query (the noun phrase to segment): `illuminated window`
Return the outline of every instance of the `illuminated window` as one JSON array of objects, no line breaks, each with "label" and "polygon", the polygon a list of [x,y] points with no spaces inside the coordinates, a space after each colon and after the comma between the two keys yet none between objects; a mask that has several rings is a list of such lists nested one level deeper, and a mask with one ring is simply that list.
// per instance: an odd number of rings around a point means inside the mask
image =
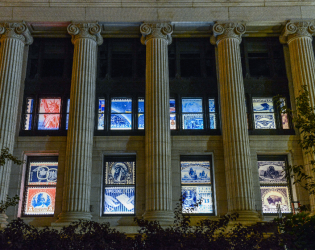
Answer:
[{"label": "illuminated window", "polygon": [[55,209],[55,200],[57,179],[58,167],[58,161],[57,157],[29,157],[27,164],[27,169],[25,181],[24,197],[23,208],[23,216],[53,216]]},{"label": "illuminated window", "polygon": [[286,156],[258,156],[258,169],[260,185],[261,196],[262,204],[262,210],[264,214],[273,214],[278,213],[277,208],[280,204],[281,213],[291,213],[292,210],[291,205],[291,193],[290,184],[287,180],[285,176],[286,166]]},{"label": "illuminated window", "polygon": [[182,98],[182,128],[185,130],[193,130],[202,129],[204,128],[203,111],[202,98]]},{"label": "illuminated window", "polygon": [[172,130],[176,130],[176,112],[175,99],[171,98],[170,101],[170,129]]},{"label": "illuminated window", "polygon": [[144,129],[144,123],[145,125],[144,120],[144,99],[142,98],[138,98],[138,129]]},{"label": "illuminated window", "polygon": [[211,156],[181,156],[181,182],[182,204],[182,209],[183,213],[208,214],[214,214],[213,184],[213,183]]},{"label": "illuminated window", "polygon": [[135,172],[136,168],[135,161],[135,157],[105,157],[104,183],[103,196],[103,215],[108,215],[135,214]]}]

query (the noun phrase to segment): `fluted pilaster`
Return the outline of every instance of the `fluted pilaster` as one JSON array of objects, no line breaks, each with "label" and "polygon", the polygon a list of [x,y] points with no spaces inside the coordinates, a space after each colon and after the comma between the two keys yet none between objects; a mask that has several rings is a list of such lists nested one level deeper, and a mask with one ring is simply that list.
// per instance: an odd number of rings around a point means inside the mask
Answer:
[{"label": "fluted pilaster", "polygon": [[[280,42],[288,44],[290,56],[290,62],[291,66],[294,89],[295,98],[299,96],[303,85],[307,85],[307,88],[309,92],[309,97],[311,106],[315,108],[315,65],[313,48],[312,43],[312,36],[315,32],[315,27],[313,23],[309,21],[299,20],[301,21],[289,21],[286,25],[280,38]],[[313,156],[304,152],[303,156],[306,174],[307,174],[315,178],[315,174],[311,171],[312,167],[310,163],[314,158]],[[310,199],[311,211],[314,215],[315,211],[315,196],[311,194]],[[301,138],[303,136],[301,133]]]},{"label": "fluted pilaster", "polygon": [[249,140],[246,117],[245,102],[245,97],[239,45],[241,41],[241,36],[245,31],[245,25],[237,23],[216,23],[213,28],[214,35],[211,38],[211,42],[217,45],[218,51],[219,84],[220,94],[222,128],[225,162],[225,168],[229,213],[237,212],[240,216],[240,220],[245,221],[253,221],[258,220],[258,215],[255,210],[255,205],[253,192],[253,188],[251,168]]},{"label": "fluted pilaster", "polygon": [[[5,148],[9,148],[9,152],[13,154],[14,143],[14,139],[16,131],[16,127],[19,95],[21,80],[23,56],[25,44],[30,45],[33,40],[25,23],[23,21],[18,23],[0,23],[0,40],[1,44],[0,51],[0,149]],[[6,199],[8,192],[10,177],[11,163],[10,161],[0,168],[0,201]],[[1,226],[6,223],[6,217],[4,214],[0,216],[0,220]]]},{"label": "fluted pilaster", "polygon": [[171,166],[171,158],[169,112],[169,85],[168,62],[168,46],[171,42],[171,34],[173,30],[172,26],[167,23],[145,23],[141,25],[140,30],[143,35],[141,39],[142,43],[146,45],[146,84],[145,107],[145,139],[146,161],[146,211],[143,218],[150,220],[158,220],[162,224],[168,224],[173,222],[172,201]]},{"label": "fluted pilaster", "polygon": [[90,208],[91,172],[92,164],[92,151],[93,143],[94,121],[95,92],[96,70],[96,57],[97,45],[100,45],[103,41],[100,35],[101,27],[96,23],[73,23],[68,26],[68,33],[72,36],[72,41],[74,45],[74,53],[72,77],[71,83],[69,124],[67,138],[65,177],[63,199],[62,212],[59,216],[58,222],[68,222],[80,219],[91,219]]}]

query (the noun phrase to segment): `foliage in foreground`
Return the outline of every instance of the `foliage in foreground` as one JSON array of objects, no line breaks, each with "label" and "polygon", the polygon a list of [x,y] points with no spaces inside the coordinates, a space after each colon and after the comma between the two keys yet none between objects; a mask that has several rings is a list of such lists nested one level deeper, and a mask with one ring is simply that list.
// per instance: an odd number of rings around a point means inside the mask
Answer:
[{"label": "foliage in foreground", "polygon": [[102,249],[111,250],[121,249],[158,250],[201,250],[205,249],[222,250],[272,249],[273,250],[284,250],[284,245],[289,249],[315,249],[315,216],[311,217],[307,217],[303,212],[299,214],[277,219],[270,223],[260,223],[250,226],[244,226],[240,224],[236,224],[232,229],[227,230],[228,222],[236,220],[237,214],[222,217],[217,220],[213,220],[207,219],[202,221],[196,226],[191,226],[191,218],[189,214],[182,215],[177,208],[175,215],[175,222],[173,226],[167,227],[163,227],[156,221],[151,222],[140,219],[135,219],[136,223],[140,226],[139,234],[133,237],[128,237],[124,234],[110,228],[109,223],[99,223],[91,221],[78,221],[58,231],[50,228],[39,229],[25,223],[20,219],[12,221],[4,230],[0,231],[0,249],[42,249],[60,249],[87,250],[92,249],[98,250]]}]

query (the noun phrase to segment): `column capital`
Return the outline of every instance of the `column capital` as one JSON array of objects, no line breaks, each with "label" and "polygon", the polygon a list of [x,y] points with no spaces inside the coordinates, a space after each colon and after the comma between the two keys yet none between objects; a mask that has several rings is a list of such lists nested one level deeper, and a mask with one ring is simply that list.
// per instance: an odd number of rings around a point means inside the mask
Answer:
[{"label": "column capital", "polygon": [[298,38],[305,37],[310,38],[312,41],[312,36],[315,32],[315,27],[313,22],[309,20],[299,20],[295,21],[291,20],[292,21],[288,21],[284,28],[280,37],[279,38],[280,42],[284,44],[289,43],[293,40]]},{"label": "column capital", "polygon": [[241,36],[245,33],[246,29],[246,25],[243,23],[232,22],[222,23],[216,22],[214,26],[213,27],[213,34],[210,39],[211,44],[215,45],[219,43],[221,40],[226,39],[237,39],[241,44]]},{"label": "column capital", "polygon": [[77,39],[79,39],[86,38],[91,39],[97,43],[99,45],[103,44],[103,39],[101,35],[100,36],[101,28],[101,27],[97,22],[93,23],[88,23],[84,22],[78,23],[72,22],[67,28],[68,33],[72,36],[71,42],[72,41],[73,45]]},{"label": "column capital", "polygon": [[28,28],[25,22],[23,21],[21,22],[6,22],[0,23],[0,41],[10,38],[21,40],[24,44],[29,45],[33,43],[33,37],[32,37]]},{"label": "column capital", "polygon": [[173,32],[173,26],[170,24],[172,23],[143,23],[140,27],[140,31],[142,35],[141,39],[141,43],[145,45],[147,41],[153,38],[165,39],[168,43],[168,45],[170,45],[172,41],[171,35]]}]

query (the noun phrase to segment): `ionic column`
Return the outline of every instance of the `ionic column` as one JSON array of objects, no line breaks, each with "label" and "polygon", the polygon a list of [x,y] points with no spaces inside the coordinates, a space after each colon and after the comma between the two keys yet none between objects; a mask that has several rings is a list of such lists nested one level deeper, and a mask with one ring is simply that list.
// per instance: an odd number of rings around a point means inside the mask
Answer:
[{"label": "ionic column", "polygon": [[[19,95],[21,82],[22,66],[24,50],[25,45],[29,45],[34,41],[25,23],[24,22],[12,23],[0,23],[0,41],[1,45],[0,50],[0,149],[5,148],[9,148],[9,152],[13,153],[16,129],[17,115],[19,99]],[[11,163],[10,161],[0,168],[0,201],[5,200],[8,193],[11,167]],[[0,214],[0,220],[1,226],[6,223],[7,216],[4,214]]]},{"label": "ionic column", "polygon": [[255,209],[255,202],[253,192],[249,139],[246,119],[245,98],[240,52],[241,35],[245,33],[245,25],[238,23],[216,23],[213,28],[213,35],[210,42],[217,45],[218,55],[219,86],[221,111],[222,129],[224,150],[225,162],[225,170],[228,201],[228,210],[230,214],[236,212],[240,215],[239,220],[246,222],[258,220],[258,215]]},{"label": "ionic column", "polygon": [[72,42],[74,45],[74,54],[72,74],[70,100],[70,105],[69,126],[67,136],[66,161],[65,168],[65,176],[63,198],[62,211],[57,222],[68,222],[80,219],[91,219],[90,208],[91,172],[92,164],[92,153],[94,125],[95,92],[96,70],[96,64],[97,46],[102,44],[103,40],[100,34],[101,28],[97,23],[73,23],[68,26],[68,32],[72,37]]},{"label": "ionic column", "polygon": [[169,116],[169,84],[168,61],[168,46],[171,42],[171,33],[174,31],[170,23],[143,23],[140,28],[142,35],[141,42],[146,45],[146,83],[145,106],[145,136],[146,170],[146,210],[143,217],[148,220],[157,220],[162,224],[168,224],[172,223],[174,219],[172,209],[172,195],[171,172],[171,146]]},{"label": "ionic column", "polygon": [[[309,97],[311,106],[315,108],[315,65],[313,48],[312,43],[312,36],[315,32],[315,27],[312,22],[308,21],[298,20],[300,21],[288,21],[280,37],[280,42],[284,44],[288,44],[290,57],[290,61],[292,73],[294,93],[296,99],[300,95],[300,91],[303,85],[307,85],[307,88],[309,92]],[[304,150],[303,158],[305,167],[306,174],[315,178],[315,174],[311,171],[312,165],[310,164],[311,160],[314,160],[314,157],[309,154],[306,154]],[[315,211],[315,196],[310,194],[310,199],[311,211],[314,215]],[[302,140],[302,134],[301,137]]]}]

